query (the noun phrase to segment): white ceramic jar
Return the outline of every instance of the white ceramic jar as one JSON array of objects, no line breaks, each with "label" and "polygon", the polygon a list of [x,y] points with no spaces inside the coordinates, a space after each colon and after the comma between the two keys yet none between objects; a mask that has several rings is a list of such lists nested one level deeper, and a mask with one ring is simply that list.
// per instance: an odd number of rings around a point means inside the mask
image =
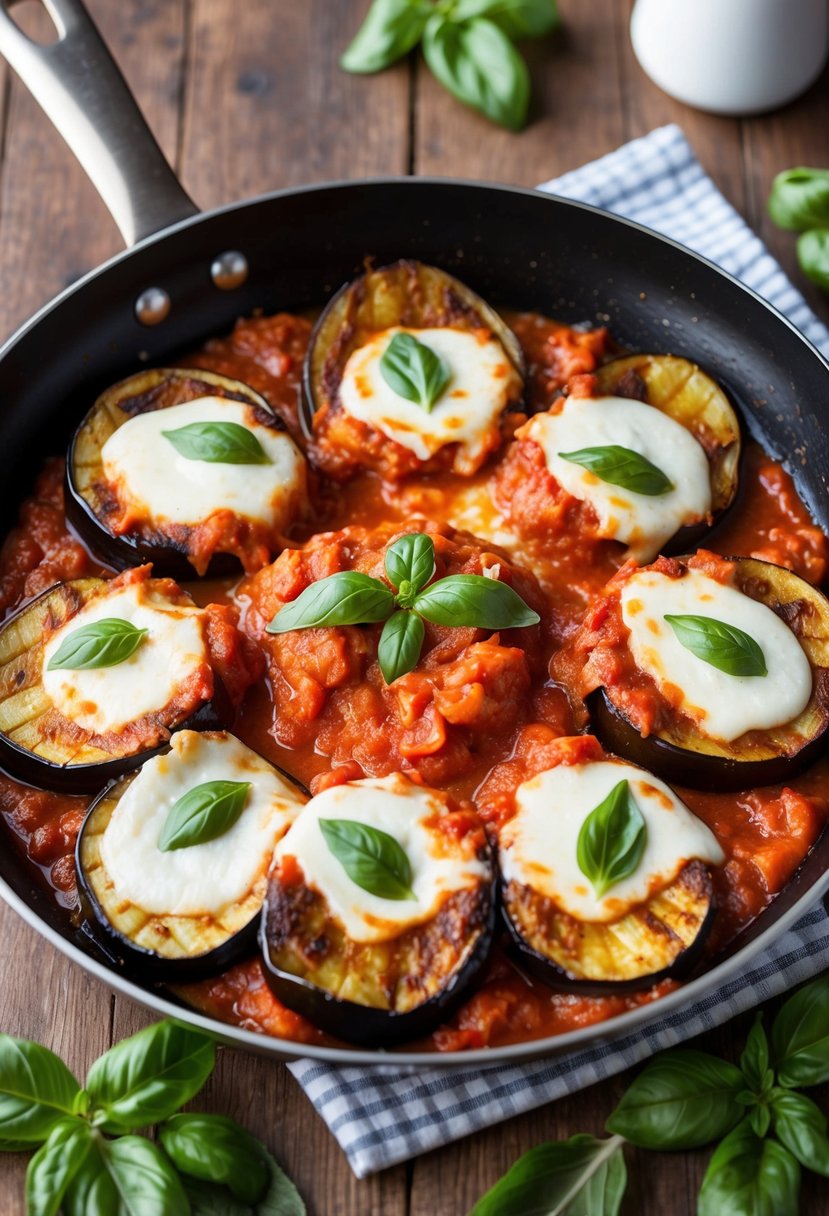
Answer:
[{"label": "white ceramic jar", "polygon": [[773,109],[795,98],[818,78],[829,52],[829,0],[636,0],[631,18],[631,37],[636,57],[646,73],[666,93],[692,106],[726,115],[745,115]]}]

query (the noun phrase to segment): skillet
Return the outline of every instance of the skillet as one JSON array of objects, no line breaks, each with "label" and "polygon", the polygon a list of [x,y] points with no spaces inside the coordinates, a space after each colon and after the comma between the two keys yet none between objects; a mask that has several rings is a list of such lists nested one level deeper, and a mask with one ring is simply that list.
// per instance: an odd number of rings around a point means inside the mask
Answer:
[{"label": "skillet", "polygon": [[[0,351],[0,479],[7,488],[2,527],[8,530],[44,456],[60,450],[97,392],[148,363],[164,363],[257,309],[295,311],[321,304],[372,255],[380,265],[405,256],[442,266],[499,306],[541,311],[567,322],[603,322],[626,348],[683,355],[709,370],[741,405],[744,423],[771,455],[784,460],[816,522],[829,531],[829,432],[822,413],[829,398],[829,364],[787,320],[751,291],[704,259],[640,226],[590,207],[529,190],[444,179],[382,179],[285,190],[201,214],[176,181],[80,0],[43,0],[58,30],[59,41],[45,48],[30,41],[9,16],[10,0],[0,0],[0,50],[61,132],[106,202],[129,248],[66,290],[20,329]],[[829,890],[829,831],[825,831],[790,882],[764,913],[703,973],[663,999],[600,1024],[543,1040],[458,1055],[395,1052],[395,1063],[428,1067],[510,1062],[613,1040],[675,1011],[733,979]],[[96,957],[10,847],[0,848],[0,895],[41,935],[102,982],[152,1010],[213,1031],[224,1041],[273,1057],[311,1056],[339,1063],[378,1063],[378,1052],[301,1045],[218,1024],[152,989],[140,988],[108,961]]]}]

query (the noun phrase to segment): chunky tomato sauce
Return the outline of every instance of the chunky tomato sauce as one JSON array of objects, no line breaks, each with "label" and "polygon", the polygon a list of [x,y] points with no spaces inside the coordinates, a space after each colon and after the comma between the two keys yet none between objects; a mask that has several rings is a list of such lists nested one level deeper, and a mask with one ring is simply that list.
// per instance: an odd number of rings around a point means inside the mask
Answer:
[{"label": "chunky tomato sauce", "polygon": [[[622,546],[565,531],[510,538],[493,486],[505,494],[505,468],[517,494],[527,473],[508,446],[469,479],[442,471],[391,486],[364,472],[339,485],[320,477],[314,489],[314,517],[294,532],[292,549],[247,582],[209,581],[187,586],[199,603],[235,603],[250,637],[260,644],[271,673],[248,693],[235,729],[242,739],[316,790],[329,782],[408,766],[461,799],[480,791],[480,806],[492,823],[508,811],[508,790],[536,754],[585,727],[565,689],[549,677],[551,658],[580,625],[587,605],[624,562]],[[391,691],[376,676],[376,641],[369,630],[312,631],[264,641],[262,628],[278,606],[314,577],[347,567],[374,571],[384,544],[414,517],[428,518],[447,571],[479,570],[482,564],[501,561],[527,600],[542,610],[542,626],[499,637],[469,630],[431,631],[424,651],[427,661]],[[822,761],[790,784],[730,795],[679,790],[689,807],[711,827],[726,853],[726,863],[713,873],[719,913],[707,949],[713,953],[748,924],[785,885],[818,836],[829,814],[829,762]],[[526,1040],[589,1025],[659,997],[676,985],[670,980],[635,995],[594,997],[554,992],[530,981],[496,948],[485,983],[460,1011],[422,1046],[448,1051]],[[737,504],[705,539],[706,546],[723,555],[747,555],[788,566],[816,584],[827,575],[827,538],[811,521],[783,467],[748,443]],[[0,609],[5,613],[57,581],[105,572],[66,527],[63,515],[62,460],[48,461],[0,555]],[[231,336],[212,340],[185,363],[245,381],[269,400],[296,437],[302,362],[311,330],[309,319],[282,314],[239,321]],[[32,790],[0,776],[0,809],[24,856],[45,878],[62,907],[77,908],[72,851],[88,800]],[[506,317],[526,352],[530,411],[545,409],[571,377],[591,373],[611,353],[607,332],[571,329],[531,313]],[[213,980],[176,989],[185,999],[221,1020],[300,1042],[322,1042],[321,1032],[277,1002],[265,983],[259,961],[252,959]],[[453,527],[496,538],[479,542],[455,534]],[[222,616],[217,613],[215,645],[221,650]],[[336,533],[307,544],[312,535]]]}]

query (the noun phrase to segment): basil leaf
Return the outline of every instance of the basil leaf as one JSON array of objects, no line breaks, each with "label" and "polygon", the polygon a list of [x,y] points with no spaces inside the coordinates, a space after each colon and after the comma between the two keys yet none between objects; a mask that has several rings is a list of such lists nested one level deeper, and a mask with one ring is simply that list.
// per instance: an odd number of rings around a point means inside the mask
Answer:
[{"label": "basil leaf", "polygon": [[148,1027],[110,1049],[92,1065],[87,1080],[93,1106],[99,1108],[105,1117],[99,1122],[104,1131],[117,1133],[157,1123],[171,1116],[201,1089],[215,1064],[215,1043],[207,1034],[165,1019]]},{"label": "basil leaf", "polygon": [[0,1150],[17,1151],[20,1144],[33,1145],[45,1141],[55,1126],[66,1117],[73,1114],[73,1105],[81,1087],[66,1066],[54,1053],[35,1043],[0,1034]]},{"label": "basil leaf", "polygon": [[538,623],[540,618],[508,584],[481,575],[452,575],[434,582],[417,596],[413,604],[413,609],[431,623],[447,626],[463,626],[495,630],[527,627]]},{"label": "basil leaf", "polygon": [[434,543],[429,535],[422,533],[411,533],[400,538],[391,545],[385,554],[385,569],[387,577],[398,592],[398,600],[402,603],[416,595],[432,577],[435,571],[435,556]]},{"label": "basil leaf", "polygon": [[530,93],[530,79],[526,63],[504,32],[494,22],[479,17],[458,25],[437,11],[426,24],[423,36],[423,53],[429,68],[442,85],[459,100],[477,110],[493,121],[511,130],[520,130],[526,123]]},{"label": "basil leaf", "polygon": [[801,268],[808,278],[814,282],[824,291],[829,291],[829,227],[813,229],[802,234],[799,238],[797,244],[797,255]]},{"label": "basil leaf", "polygon": [[409,52],[419,41],[428,18],[433,10],[432,5],[424,0],[374,0],[357,34],[340,59],[340,66],[346,71],[353,73],[371,73],[381,71]]},{"label": "basil leaf", "polygon": [[382,377],[397,395],[422,407],[429,413],[449,383],[451,373],[444,357],[407,332],[399,332],[393,336],[380,359],[379,368]]},{"label": "basil leaf", "polygon": [[142,1137],[129,1135],[110,1141],[100,1136],[92,1145],[66,1197],[66,1216],[190,1216],[190,1207],[181,1182],[173,1167],[156,1144]]},{"label": "basil leaf", "polygon": [[241,1202],[225,1187],[185,1178],[183,1182],[191,1207],[191,1216],[306,1216],[306,1208],[294,1184],[265,1149],[260,1146],[269,1174],[269,1181],[265,1195],[253,1208]]},{"label": "basil leaf", "polygon": [[239,465],[264,465],[273,463],[255,434],[246,427],[234,422],[196,422],[171,431],[160,432],[186,460]]},{"label": "basil leaf", "polygon": [[347,571],[334,574],[310,584],[296,599],[286,604],[266,627],[268,632],[278,634],[295,629],[372,623],[386,620],[394,610],[394,598],[388,587],[378,579],[356,571]]},{"label": "basil leaf", "polygon": [[776,1136],[803,1166],[829,1178],[829,1139],[827,1135],[827,1119],[815,1103],[803,1095],[779,1089],[772,1094],[771,1106]]},{"label": "basil leaf", "polygon": [[350,879],[362,889],[381,898],[392,900],[406,900],[415,898],[410,886],[412,879],[411,865],[405,852],[395,838],[386,832],[366,824],[350,820],[320,819],[319,826],[329,850],[342,865]]},{"label": "basil leaf", "polygon": [[627,1181],[626,1169],[620,1139],[600,1140],[584,1133],[560,1143],[550,1142],[537,1146],[522,1156],[500,1180],[476,1203],[469,1216],[554,1216],[565,1213],[569,1216],[618,1216]]},{"label": "basil leaf", "polygon": [[414,612],[399,610],[384,624],[378,647],[378,661],[386,684],[390,684],[396,679],[412,670],[417,664],[421,653],[425,631],[423,620]]},{"label": "basil leaf", "polygon": [[744,1085],[742,1074],[735,1066],[706,1053],[688,1049],[667,1051],[649,1062],[627,1090],[606,1124],[608,1130],[623,1136],[639,1147],[662,1150],[674,1150],[694,1148],[725,1135],[742,1119],[744,1111],[737,1098]]},{"label": "basil leaf", "polygon": [[162,829],[158,843],[159,851],[167,852],[208,842],[225,834],[237,822],[244,808],[251,786],[251,782],[237,782],[214,780],[195,786],[177,800],[170,810]]},{"label": "basil leaf", "polygon": [[635,872],[641,860],[647,841],[647,826],[626,779],[616,785],[602,802],[591,811],[582,824],[577,841],[577,864],[593,886],[599,899],[612,887]]},{"label": "basil leaf", "polygon": [[72,1118],[61,1121],[54,1126],[46,1142],[35,1154],[30,1161],[26,1173],[26,1192],[27,1216],[56,1216],[68,1187],[86,1157],[91,1142],[92,1130],[87,1122]]},{"label": "basil leaf", "polygon": [[763,1023],[762,1014],[757,1013],[740,1060],[740,1067],[746,1079],[755,1091],[762,1092],[773,1084],[773,1075],[769,1069],[769,1053],[768,1042]]},{"label": "basil leaf", "polygon": [[224,1116],[203,1114],[179,1114],[164,1123],[159,1130],[162,1145],[176,1167],[182,1172],[198,1179],[226,1184],[237,1198],[249,1204],[255,1204],[263,1197],[269,1178],[269,1171],[264,1159],[262,1146],[253,1136],[233,1120]]},{"label": "basil leaf", "polygon": [[631,449],[616,444],[590,447],[568,452],[558,452],[559,457],[586,469],[605,482],[644,496],[662,496],[676,488],[663,471],[643,455]]},{"label": "basil leaf", "polygon": [[772,1053],[779,1084],[789,1087],[804,1087],[821,1084],[829,1079],[829,974],[804,986],[786,1001],[773,1023],[772,1032]]},{"label": "basil leaf", "polygon": [[449,14],[450,20],[457,23],[484,16],[494,23],[512,40],[538,38],[553,31],[561,23],[556,0],[457,0]]},{"label": "basil leaf", "polygon": [[50,659],[46,670],[84,670],[111,667],[126,661],[137,649],[149,631],[138,628],[128,621],[118,618],[106,618],[81,627],[68,634]]},{"label": "basil leaf", "polygon": [[759,1139],[745,1120],[727,1136],[716,1149],[704,1176],[697,1207],[697,1216],[797,1216],[800,1179],[800,1169],[796,1160],[784,1147],[772,1140]]},{"label": "basil leaf", "polygon": [[774,223],[783,228],[800,231],[829,224],[829,170],[799,167],[780,172],[774,179],[768,203],[768,211]]},{"label": "basil leaf", "polygon": [[664,618],[671,626],[680,644],[701,660],[729,675],[740,677],[762,677],[768,674],[764,653],[756,641],[749,635],[737,627],[707,616],[666,614]]}]

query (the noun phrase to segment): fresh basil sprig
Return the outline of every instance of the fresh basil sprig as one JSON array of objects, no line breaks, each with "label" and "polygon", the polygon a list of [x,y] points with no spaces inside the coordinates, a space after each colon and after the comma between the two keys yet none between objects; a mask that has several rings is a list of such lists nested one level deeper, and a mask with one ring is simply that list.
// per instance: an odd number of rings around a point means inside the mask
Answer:
[{"label": "fresh basil sprig", "polygon": [[201,784],[189,790],[174,803],[164,823],[157,846],[162,853],[205,843],[224,835],[237,822],[244,808],[251,786],[251,782],[236,782],[224,780],[213,780]]},{"label": "fresh basil sprig", "polygon": [[120,618],[106,618],[81,627],[69,633],[49,660],[46,670],[84,670],[104,668],[118,665],[131,657],[148,633],[147,628],[138,628],[128,621]]},{"label": "fresh basil sprig", "polygon": [[391,900],[410,900],[416,897],[411,889],[412,873],[409,858],[397,840],[388,833],[361,822],[341,819],[319,819],[319,825],[328,849],[342,865],[350,879],[362,889],[378,897]]},{"label": "fresh basil sprig", "polygon": [[382,377],[397,395],[420,406],[429,414],[450,381],[450,370],[443,356],[409,333],[399,332],[392,337],[380,359],[379,368]]},{"label": "fresh basil sprig", "polygon": [[[37,1044],[0,1034],[0,1152],[39,1148],[29,1162],[26,1178],[26,1216],[113,1216],[117,1213],[152,1216],[303,1216],[307,1212],[297,1190],[260,1142],[232,1120],[218,1115],[176,1114],[203,1086],[215,1064],[215,1043],[210,1036],[166,1019],[117,1044],[92,1065],[84,1090],[57,1056]],[[160,1144],[133,1133],[158,1123]]]},{"label": "fresh basil sprig", "polygon": [[663,617],[673,630],[679,642],[696,657],[729,675],[740,677],[762,677],[768,675],[768,671],[763,651],[755,639],[737,627],[708,616],[667,614]]},{"label": "fresh basil sprig", "polygon": [[556,0],[443,0],[437,5],[424,0],[374,0],[361,27],[340,61],[342,68],[352,73],[369,73],[385,69],[412,50],[422,39],[424,59],[436,78],[454,97],[510,130],[520,130],[526,122],[531,84],[526,62],[513,44],[514,40],[545,37],[560,24]]},{"label": "fresh basil sprig", "polygon": [[632,449],[616,444],[590,447],[569,452],[559,452],[558,456],[562,459],[580,466],[593,473],[602,481],[645,496],[662,496],[673,490],[674,485],[663,471],[642,454]]},{"label": "fresh basil sprig", "polygon": [[797,245],[797,255],[802,271],[823,290],[829,292],[829,169],[798,167],[779,173],[774,180],[768,203],[768,210],[773,221],[781,227],[801,232]]},{"label": "fresh basil sprig", "polygon": [[411,533],[397,539],[385,554],[385,574],[397,590],[394,594],[382,580],[359,572],[340,572],[311,584],[295,599],[284,606],[265,629],[275,635],[296,629],[386,622],[378,646],[378,661],[387,684],[414,669],[419,659],[425,634],[423,620],[443,626],[496,630],[529,627],[541,619],[508,584],[480,575],[450,575],[426,586],[435,571],[434,541],[427,534]]},{"label": "fresh basil sprig", "polygon": [[593,809],[583,822],[577,841],[577,864],[593,886],[599,899],[612,887],[635,872],[640,862],[647,843],[647,826],[630,788],[628,780],[624,779],[613,788],[604,800]]},{"label": "fresh basil sprig", "polygon": [[241,465],[264,465],[273,463],[257,437],[246,427],[234,422],[196,422],[173,430],[160,432],[186,460]]}]

